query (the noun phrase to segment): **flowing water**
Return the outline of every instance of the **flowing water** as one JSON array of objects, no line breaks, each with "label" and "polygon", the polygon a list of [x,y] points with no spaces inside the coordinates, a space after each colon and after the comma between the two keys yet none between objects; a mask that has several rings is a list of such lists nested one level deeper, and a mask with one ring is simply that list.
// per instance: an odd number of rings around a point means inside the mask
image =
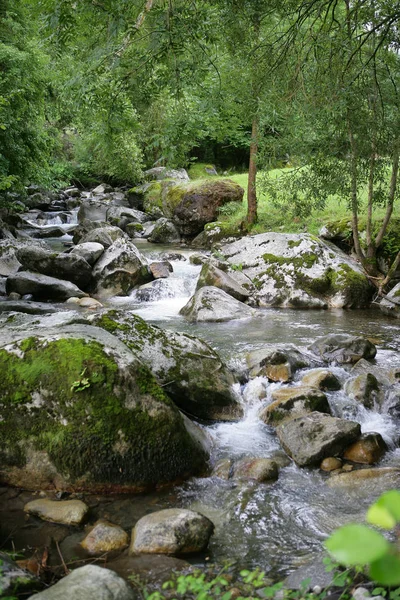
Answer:
[{"label": "flowing water", "polygon": [[[292,464],[280,470],[278,482],[270,484],[240,484],[215,477],[191,480],[178,489],[178,504],[197,510],[208,516],[217,526],[209,550],[210,559],[219,562],[227,558],[249,567],[258,566],[280,576],[320,552],[323,540],[339,525],[353,521],[363,521],[368,505],[384,491],[399,482],[388,476],[357,483],[351,487],[329,488],[327,475],[316,469],[301,469]],[[326,311],[306,311],[267,309],[255,318],[224,323],[188,324],[178,313],[193,293],[200,268],[189,264],[190,250],[177,249],[187,261],[173,261],[174,274],[161,284],[154,282],[147,297],[133,291],[130,297],[112,299],[109,303],[139,315],[157,325],[198,336],[210,343],[230,363],[240,367],[247,351],[271,345],[292,343],[305,352],[308,345],[318,337],[333,332],[368,336],[379,348],[375,363],[383,367],[400,366],[400,345],[399,328],[395,321],[386,318],[377,310],[353,311],[336,310]],[[206,427],[213,439],[213,461],[229,457],[274,457],[279,450],[279,444],[274,431],[257,418],[260,410],[271,401],[271,391],[282,384],[272,384],[260,376],[239,389],[243,401],[244,417],[237,423],[220,423]],[[339,391],[327,394],[333,415],[356,420],[361,424],[362,432],[380,432],[389,448],[384,465],[400,467],[399,422],[389,415],[365,408]],[[154,261],[164,249],[154,249],[154,245],[143,243],[138,247]],[[345,369],[333,366],[332,370],[343,383],[349,376]],[[304,372],[300,372],[295,379],[300,380]]]},{"label": "flowing water", "polygon": [[[323,541],[338,525],[353,521],[362,521],[368,506],[383,491],[399,483],[389,476],[359,482],[351,487],[332,487],[328,485],[329,476],[316,469],[300,469],[292,463],[280,470],[278,482],[266,484],[245,484],[213,477],[192,479],[170,492],[121,500],[107,501],[107,518],[124,524],[140,505],[145,513],[170,506],[190,507],[210,517],[216,526],[206,558],[219,563],[228,559],[250,568],[258,566],[274,575],[282,575],[320,553]],[[160,247],[139,240],[137,247],[151,260],[159,260],[164,252],[179,252],[184,260],[172,260],[173,272],[168,279],[155,281],[131,293],[130,297],[116,297],[109,300],[108,305],[132,312],[161,327],[198,336],[208,342],[231,364],[240,369],[247,351],[270,345],[292,343],[305,353],[308,345],[318,337],[333,332],[367,336],[379,346],[375,363],[383,367],[400,365],[400,339],[398,323],[383,316],[378,310],[352,311],[337,310],[317,311],[268,309],[251,319],[223,323],[189,324],[178,313],[194,292],[200,268],[189,263],[189,256],[194,252],[186,248]],[[213,440],[212,462],[225,458],[249,456],[258,457],[273,457],[281,451],[274,431],[257,418],[260,410],[271,401],[271,391],[281,384],[271,384],[265,378],[259,377],[243,386],[237,385],[244,407],[244,419],[235,423],[219,423],[205,427]],[[333,415],[360,421],[363,432],[373,431],[381,433],[390,448],[383,464],[400,468],[399,422],[387,414],[364,408],[339,391],[329,393],[328,397]],[[75,212],[69,222],[57,223],[61,216],[54,213],[43,227],[58,225],[65,229],[65,239],[47,240],[55,246],[71,239],[67,230],[76,220]],[[342,382],[348,377],[347,370],[333,366],[333,370]],[[296,378],[298,382],[304,373],[300,372]],[[195,560],[201,564],[205,556]]]}]

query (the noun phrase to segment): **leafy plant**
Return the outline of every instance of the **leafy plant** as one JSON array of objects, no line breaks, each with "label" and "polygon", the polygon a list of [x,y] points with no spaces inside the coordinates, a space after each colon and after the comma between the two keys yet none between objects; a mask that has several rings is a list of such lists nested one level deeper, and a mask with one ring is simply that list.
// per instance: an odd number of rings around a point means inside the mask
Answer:
[{"label": "leafy plant", "polygon": [[70,387],[71,392],[79,392],[84,390],[90,387],[91,383],[89,379],[90,378],[84,377],[86,371],[86,367],[80,374],[80,378],[72,383],[71,388]]},{"label": "leafy plant", "polygon": [[[348,566],[354,566],[367,567],[369,575],[374,581],[387,586],[393,586],[400,585],[400,553],[398,547],[390,542],[380,533],[363,524],[351,524],[342,527],[335,531],[326,542],[326,547],[333,557],[341,564]],[[367,513],[367,521],[372,525],[388,530],[395,530],[400,523],[400,492],[393,490],[383,494],[369,509]]]}]

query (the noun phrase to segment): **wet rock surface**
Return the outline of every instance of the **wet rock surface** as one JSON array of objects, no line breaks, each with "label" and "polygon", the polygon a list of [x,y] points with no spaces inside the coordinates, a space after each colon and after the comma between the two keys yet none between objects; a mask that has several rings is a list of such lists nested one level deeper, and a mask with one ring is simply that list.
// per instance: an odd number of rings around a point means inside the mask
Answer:
[{"label": "wet rock surface", "polygon": [[28,503],[24,509],[26,513],[36,516],[44,520],[67,525],[79,525],[84,521],[89,509],[85,503],[79,500],[54,501],[47,499],[39,499]]},{"label": "wet rock surface", "polygon": [[309,348],[309,350],[327,362],[335,362],[340,364],[345,363],[355,363],[361,359],[372,360],[376,355],[377,350],[375,345],[367,339],[345,334],[331,334],[317,339]]},{"label": "wet rock surface", "polygon": [[219,322],[228,321],[236,319],[243,319],[251,317],[255,315],[255,311],[251,308],[243,303],[233,298],[221,289],[209,286],[200,288],[184,307],[181,309],[180,314],[184,316],[189,322]]}]

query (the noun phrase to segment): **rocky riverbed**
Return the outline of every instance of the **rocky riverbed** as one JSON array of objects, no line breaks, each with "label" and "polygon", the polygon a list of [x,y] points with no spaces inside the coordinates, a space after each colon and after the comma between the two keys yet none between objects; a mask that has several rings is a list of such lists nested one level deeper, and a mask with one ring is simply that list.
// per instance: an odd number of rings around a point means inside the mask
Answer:
[{"label": "rocky riverbed", "polygon": [[[85,193],[72,187],[55,200],[38,191],[30,195],[31,210],[4,229],[0,259],[3,293],[0,303],[0,362],[4,378],[0,394],[2,446],[0,452],[0,547],[24,554],[18,567],[4,560],[2,585],[11,593],[27,568],[27,593],[76,567],[95,562],[124,577],[122,581],[88,567],[64,580],[71,590],[105,577],[121,597],[132,598],[132,588],[123,583],[132,575],[160,581],[174,569],[188,568],[187,560],[201,566],[209,557],[218,564],[229,558],[240,568],[259,566],[279,578],[319,554],[323,540],[340,523],[363,519],[363,511],[382,490],[399,485],[400,361],[396,320],[372,310],[345,312],[344,307],[368,307],[373,295],[371,286],[356,264],[338,249],[310,236],[267,233],[214,246],[214,252],[188,250],[187,244],[196,229],[189,211],[207,206],[206,198],[227,198],[233,189],[194,192],[189,184],[168,182],[129,192],[102,187]],[[148,225],[155,212],[167,237],[152,236],[156,223]],[[148,199],[148,190],[163,194],[158,213]],[[66,593],[55,585],[36,597],[55,598]],[[216,218],[207,208],[196,227]],[[175,241],[175,246],[155,246],[161,242]],[[184,205],[174,221],[174,207]],[[302,309],[286,312],[276,307]]]}]

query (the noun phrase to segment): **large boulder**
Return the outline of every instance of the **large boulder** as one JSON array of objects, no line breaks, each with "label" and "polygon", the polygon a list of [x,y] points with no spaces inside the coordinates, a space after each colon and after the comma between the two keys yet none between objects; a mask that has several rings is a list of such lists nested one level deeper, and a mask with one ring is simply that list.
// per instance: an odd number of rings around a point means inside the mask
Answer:
[{"label": "large boulder", "polygon": [[77,244],[89,242],[101,243],[106,249],[118,238],[128,239],[128,236],[118,227],[110,225],[105,222],[97,221],[99,222],[86,220],[78,226],[74,231],[73,240],[74,244]]},{"label": "large boulder", "polygon": [[83,199],[80,206],[78,213],[78,222],[81,223],[86,220],[94,222],[98,221],[102,222],[106,221],[107,211],[109,207],[109,203],[103,200],[95,199]]},{"label": "large boulder", "polygon": [[278,427],[276,431],[283,448],[292,459],[300,466],[307,466],[318,465],[324,458],[342,453],[347,446],[358,439],[361,433],[361,428],[358,423],[326,415],[319,412],[314,412],[309,415],[289,420]]},{"label": "large boulder", "polygon": [[158,328],[147,323],[137,315],[127,314],[121,311],[110,311],[101,315],[95,314],[88,318],[93,324],[103,328],[117,336],[130,350],[148,366],[163,389],[181,410],[202,420],[220,420],[227,421],[239,419],[242,415],[242,409],[237,396],[231,387],[238,381],[221,360],[217,353],[206,343],[192,336]]},{"label": "large boulder", "polygon": [[197,437],[190,433],[178,409],[156,382],[148,368],[134,356],[126,346],[114,336],[99,328],[81,324],[49,328],[32,324],[32,328],[3,328],[0,338],[0,369],[3,374],[0,396],[0,481],[28,489],[49,489],[138,491],[189,476],[204,468],[206,454]]},{"label": "large boulder", "polygon": [[133,600],[137,597],[127,582],[126,582],[113,571],[94,565],[87,565],[73,571],[68,575],[46,590],[32,596],[29,600]]},{"label": "large boulder", "polygon": [[249,277],[257,289],[256,298],[261,306],[279,306],[297,308],[319,308],[364,307],[368,305],[373,295],[373,288],[359,266],[338,249],[323,242],[314,236],[307,234],[286,234],[269,232],[253,236],[245,237],[237,241],[222,246],[221,251],[230,264],[242,269],[243,273]]},{"label": "large boulder", "polygon": [[190,180],[189,176],[186,170],[182,168],[176,169],[170,169],[166,167],[154,167],[144,172],[145,179],[148,181],[159,181],[167,179],[171,179],[176,181],[187,182]]},{"label": "large boulder", "polygon": [[229,295],[221,289],[215,287],[207,286],[199,289],[186,305],[181,309],[180,314],[184,316],[189,322],[221,322],[252,317],[256,314],[253,309]]},{"label": "large boulder", "polygon": [[148,268],[147,261],[141,254],[133,243],[124,239],[117,239],[104,253],[97,262],[93,270],[93,276],[96,281],[96,285],[97,293],[104,297],[116,295],[127,295],[131,289],[138,285],[148,282],[153,278]]},{"label": "large boulder", "polygon": [[22,266],[23,270],[39,273],[53,277],[70,281],[82,289],[89,290],[91,286],[92,278],[92,269],[88,262],[82,257],[75,254],[57,253],[36,247],[30,248],[26,246],[16,250],[16,256]]},{"label": "large boulder", "polygon": [[194,237],[201,232],[206,224],[217,220],[220,208],[229,202],[234,202],[241,203],[244,195],[244,190],[236,183],[228,179],[224,180],[209,180],[194,184],[190,184],[186,186],[176,186],[168,192],[169,197],[173,195],[176,200],[179,200],[174,211],[174,220],[182,234],[186,237]]},{"label": "large boulder", "polygon": [[180,555],[204,551],[214,530],[214,524],[206,517],[189,509],[174,509],[163,510],[147,515],[139,520],[133,530],[130,553],[150,553]]},{"label": "large boulder", "polygon": [[34,300],[53,300],[64,301],[71,297],[83,298],[86,294],[71,282],[40,274],[26,271],[21,271],[7,278],[6,284],[7,294],[15,292],[23,296],[27,294],[32,295]]},{"label": "large boulder", "polygon": [[94,264],[100,257],[104,252],[105,248],[102,244],[94,242],[87,242],[76,245],[71,251],[71,255],[72,254],[79,256],[86,260],[89,265],[93,266]]},{"label": "large boulder", "polygon": [[106,215],[106,220],[112,225],[119,227],[125,231],[127,226],[132,223],[137,223],[141,224],[149,221],[149,216],[145,213],[141,211],[130,208],[116,206],[112,206],[108,208]]},{"label": "large boulder", "polygon": [[398,283],[387,295],[386,297],[382,299],[379,305],[380,310],[385,314],[392,317],[396,318],[400,318],[400,283]]},{"label": "large boulder", "polygon": [[367,339],[346,334],[329,334],[317,339],[314,343],[310,345],[309,350],[322,359],[327,362],[346,363],[355,363],[361,359],[372,360],[376,355],[377,350],[374,344]]}]

